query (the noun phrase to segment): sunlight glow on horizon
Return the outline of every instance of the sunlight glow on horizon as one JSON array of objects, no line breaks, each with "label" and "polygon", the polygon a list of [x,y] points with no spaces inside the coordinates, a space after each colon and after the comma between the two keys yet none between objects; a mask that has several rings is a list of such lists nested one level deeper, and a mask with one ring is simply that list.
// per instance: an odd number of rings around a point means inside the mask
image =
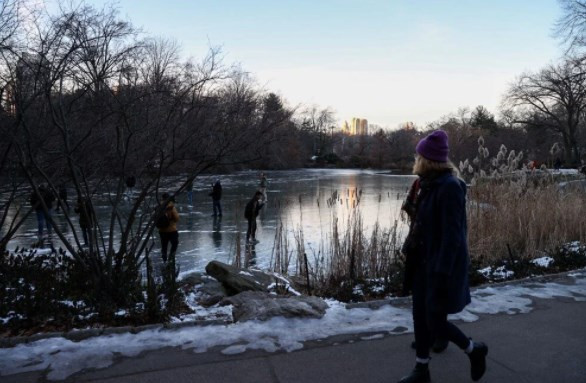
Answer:
[{"label": "sunlight glow on horizon", "polygon": [[[560,11],[556,0],[520,0],[515,2],[496,0],[489,4],[466,0],[447,0],[439,4],[430,0],[397,1],[369,0],[325,0],[315,3],[307,0],[275,2],[268,0],[252,0],[248,2],[199,0],[188,3],[170,0],[164,4],[155,0],[121,0],[116,3],[122,15],[150,35],[174,38],[181,44],[184,57],[202,58],[209,46],[221,46],[225,56],[224,64],[238,63],[253,76],[262,88],[282,96],[290,106],[317,104],[320,108],[331,107],[340,122],[356,117],[367,118],[370,123],[393,129],[410,120],[420,128],[463,107],[474,108],[480,104],[496,115],[503,95],[511,82],[524,71],[536,71],[561,57],[562,49],[550,33]],[[108,2],[101,0],[87,0],[90,5],[102,6]]]}]

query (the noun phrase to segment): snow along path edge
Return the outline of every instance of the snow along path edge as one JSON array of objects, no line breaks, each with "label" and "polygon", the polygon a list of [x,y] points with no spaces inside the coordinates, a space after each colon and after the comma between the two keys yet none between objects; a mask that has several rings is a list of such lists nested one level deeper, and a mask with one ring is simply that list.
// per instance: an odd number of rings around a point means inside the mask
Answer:
[{"label": "snow along path edge", "polygon": [[[154,330],[171,329],[170,330],[193,326],[227,325],[234,322],[223,320],[219,320],[193,320],[178,322],[163,323],[135,326],[106,327],[85,329],[73,329],[68,331],[39,333],[27,336],[20,336],[0,338],[0,348],[13,347],[25,343],[30,343],[45,339],[54,338],[62,338],[76,342],[99,336],[127,333],[136,334],[143,331]],[[529,277],[520,279],[498,282],[477,286],[471,289],[471,292],[488,287],[497,287],[507,285],[515,285],[535,282],[540,283],[544,283],[564,277],[569,277],[570,274],[582,271],[586,272],[586,268],[550,274]],[[401,307],[405,307],[411,305],[411,296],[382,299],[365,302],[348,303],[345,305],[347,309],[362,308],[369,309],[378,309],[386,305]]]},{"label": "snow along path edge", "polygon": [[[97,369],[111,366],[117,356],[132,357],[146,351],[167,347],[179,347],[198,353],[205,352],[214,347],[223,347],[222,353],[231,355],[251,350],[263,350],[267,352],[285,351],[289,352],[302,349],[306,341],[322,339],[337,335],[368,334],[373,339],[381,338],[376,334],[403,334],[413,330],[410,307],[400,308],[388,305],[375,310],[364,308],[348,308],[340,302],[328,300],[329,308],[322,319],[309,319],[276,317],[264,322],[251,321],[226,325],[188,326],[173,330],[161,328],[142,331],[136,334],[127,333],[98,336],[75,342],[62,338],[49,338],[0,350],[0,375],[9,375],[34,371],[46,371],[48,380],[61,380],[86,369]],[[586,303],[586,269],[565,274],[566,281],[538,282],[528,281],[521,283],[482,287],[474,290],[472,303],[462,312],[450,317],[468,322],[477,321],[480,314],[520,314],[532,311],[532,297],[546,299],[565,297]]]},{"label": "snow along path edge", "polygon": [[[104,368],[110,366],[117,356],[133,357],[143,352],[164,347],[180,347],[198,353],[204,352],[213,347],[225,347],[221,352],[229,355],[241,353],[247,350],[284,351],[288,352],[301,349],[306,341],[322,339],[337,335],[368,334],[373,339],[381,338],[376,334],[400,334],[412,331],[411,311],[409,307],[400,308],[388,305],[375,310],[364,308],[347,308],[344,304],[330,299],[326,315],[320,319],[308,319],[276,317],[264,322],[254,321],[224,325],[190,326],[170,330],[160,327],[142,331],[136,334],[128,333],[103,335],[76,342],[61,337],[44,339],[13,347],[0,349],[0,375],[9,375],[33,371],[46,370],[48,380],[60,380],[86,369]],[[559,279],[568,279],[543,283],[534,281],[477,288],[473,292],[473,301],[463,312],[449,317],[469,322],[479,320],[478,314],[520,314],[532,311],[532,300],[527,297],[550,299],[557,297],[565,297],[586,303],[586,269],[563,274]]]}]

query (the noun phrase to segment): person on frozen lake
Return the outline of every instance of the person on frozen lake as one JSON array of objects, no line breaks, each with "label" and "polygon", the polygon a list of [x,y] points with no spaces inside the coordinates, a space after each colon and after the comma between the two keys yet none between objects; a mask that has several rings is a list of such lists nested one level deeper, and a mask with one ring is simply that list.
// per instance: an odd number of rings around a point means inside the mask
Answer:
[{"label": "person on frozen lake", "polygon": [[193,179],[190,179],[186,186],[187,196],[187,202],[189,207],[192,207],[193,205]]},{"label": "person on frozen lake", "polygon": [[170,260],[174,261],[175,254],[177,249],[179,240],[177,228],[177,223],[179,220],[179,215],[174,205],[174,199],[167,192],[161,195],[162,199],[161,203],[165,205],[155,223],[159,231],[161,243],[161,255],[164,262],[167,262],[168,257],[167,256],[168,244],[171,243],[171,248],[169,256]]},{"label": "person on frozen lake", "polygon": [[471,301],[468,279],[469,258],[467,244],[466,199],[466,183],[458,178],[458,170],[449,160],[448,136],[444,131],[438,130],[423,138],[416,146],[416,158],[413,173],[421,177],[417,211],[414,224],[416,228],[414,235],[412,249],[416,258],[413,266],[411,288],[413,295],[413,315],[416,349],[416,365],[412,372],[400,380],[400,383],[423,383],[430,382],[429,364],[432,339],[446,339],[454,343],[466,353],[470,362],[472,381],[478,381],[485,373],[488,348],[484,343],[474,342],[457,327],[447,320],[447,315],[462,311]]},{"label": "person on frozen lake", "polygon": [[93,209],[89,200],[83,197],[78,197],[76,207],[75,205],[74,211],[79,214],[79,225],[81,229],[82,235],[83,240],[86,247],[90,245],[91,237],[91,231],[96,221],[95,216]]},{"label": "person on frozen lake", "polygon": [[255,244],[259,242],[256,238],[256,218],[258,215],[264,204],[262,201],[263,195],[261,191],[256,191],[254,195],[251,199],[247,204],[245,208],[245,217],[248,221],[248,225],[246,237],[246,243],[251,244]]},{"label": "person on frozen lake", "polygon": [[38,231],[38,240],[40,245],[43,241],[44,228],[46,225],[47,233],[47,237],[50,241],[52,232],[52,227],[50,221],[52,213],[53,203],[55,200],[55,196],[48,186],[44,185],[40,185],[38,188],[38,193],[33,190],[30,196],[29,202],[36,212]]},{"label": "person on frozen lake", "polygon": [[222,188],[220,180],[219,179],[213,184],[212,185],[212,190],[209,194],[212,198],[213,208],[213,212],[212,216],[222,216],[222,208],[221,204],[222,192]]},{"label": "person on frozen lake", "polygon": [[264,203],[268,202],[267,189],[268,185],[268,181],[266,176],[264,172],[261,172],[260,175],[259,191],[262,193]]}]

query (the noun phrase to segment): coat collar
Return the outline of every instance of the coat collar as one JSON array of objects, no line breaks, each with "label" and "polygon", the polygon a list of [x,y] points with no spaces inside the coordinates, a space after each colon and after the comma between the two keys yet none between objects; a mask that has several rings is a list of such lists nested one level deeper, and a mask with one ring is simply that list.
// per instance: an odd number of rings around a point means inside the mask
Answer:
[{"label": "coat collar", "polygon": [[453,175],[451,171],[444,171],[442,172],[434,172],[425,176],[421,177],[421,187],[424,188],[428,188],[442,183],[448,178]]}]

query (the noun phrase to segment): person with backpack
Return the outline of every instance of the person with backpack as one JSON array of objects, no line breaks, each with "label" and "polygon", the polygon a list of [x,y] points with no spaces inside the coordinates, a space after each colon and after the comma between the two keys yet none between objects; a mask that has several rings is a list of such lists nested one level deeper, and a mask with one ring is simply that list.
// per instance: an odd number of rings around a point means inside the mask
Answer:
[{"label": "person with backpack", "polygon": [[219,179],[213,184],[212,185],[212,191],[208,195],[212,197],[213,207],[213,212],[212,216],[222,216],[221,197],[222,199],[222,188],[220,180]]},{"label": "person with backpack", "polygon": [[[44,185],[40,185],[38,188],[38,193],[33,190],[30,196],[29,202],[35,210],[36,214],[38,229],[38,239],[40,243],[43,239],[44,226],[46,226],[48,239],[51,239],[52,229],[50,221],[52,213],[53,201],[55,201],[54,195],[48,187]],[[46,210],[43,206],[41,199],[44,203]]]},{"label": "person with backpack", "polygon": [[261,201],[263,197],[262,192],[256,191],[253,197],[247,204],[245,208],[245,217],[248,221],[248,225],[246,237],[246,243],[257,244],[259,241],[255,238],[257,225],[256,222],[256,218],[264,205]]},{"label": "person with backpack", "polygon": [[484,343],[473,341],[455,325],[447,320],[447,315],[461,312],[471,301],[468,276],[470,262],[467,243],[466,198],[466,183],[458,177],[458,170],[449,160],[448,136],[443,130],[433,132],[418,142],[415,150],[417,154],[413,173],[420,177],[419,188],[415,201],[416,205],[410,249],[413,265],[411,286],[412,294],[416,355],[415,367],[410,374],[401,379],[398,383],[425,383],[431,381],[429,370],[430,355],[433,339],[446,339],[456,344],[469,358],[472,381],[478,381],[485,373],[488,348]]},{"label": "person with backpack", "polygon": [[171,243],[171,248],[169,256],[169,259],[173,258],[176,252],[178,245],[178,233],[176,225],[179,220],[179,215],[174,205],[174,199],[167,193],[162,193],[162,205],[164,205],[155,222],[157,228],[158,228],[161,241],[161,254],[164,262],[167,262],[168,257],[167,256],[168,244]]}]

